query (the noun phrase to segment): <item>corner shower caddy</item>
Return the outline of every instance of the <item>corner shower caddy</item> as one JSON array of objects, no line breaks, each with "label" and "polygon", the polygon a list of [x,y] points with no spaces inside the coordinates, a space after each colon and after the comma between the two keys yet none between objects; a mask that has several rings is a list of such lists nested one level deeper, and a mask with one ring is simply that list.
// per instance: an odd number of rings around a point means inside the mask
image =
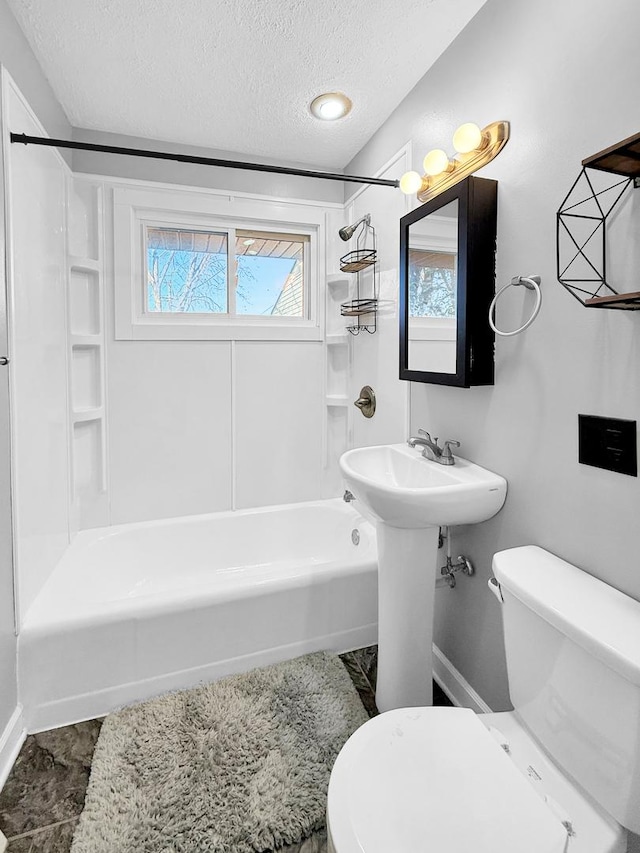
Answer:
[{"label": "corner shower caddy", "polygon": [[[559,281],[584,307],[605,308],[621,310],[640,310],[640,291],[620,293],[607,281],[606,222],[630,185],[640,188],[640,133],[582,160],[582,170],[563,201],[557,213],[556,247],[557,275]],[[612,180],[597,191],[588,169],[623,177],[623,180]],[[584,227],[584,223],[590,219],[593,225]]]},{"label": "corner shower caddy", "polygon": [[[377,331],[378,291],[377,254],[377,240],[375,227],[371,225],[370,216],[367,216],[363,221],[356,240],[356,250],[349,252],[340,258],[340,271],[356,275],[355,298],[341,304],[341,316],[355,318],[355,324],[346,326],[346,330],[354,336],[363,331],[373,334]],[[371,281],[368,287],[363,280],[367,271],[371,271]],[[370,296],[362,295],[368,288],[371,292]]]}]

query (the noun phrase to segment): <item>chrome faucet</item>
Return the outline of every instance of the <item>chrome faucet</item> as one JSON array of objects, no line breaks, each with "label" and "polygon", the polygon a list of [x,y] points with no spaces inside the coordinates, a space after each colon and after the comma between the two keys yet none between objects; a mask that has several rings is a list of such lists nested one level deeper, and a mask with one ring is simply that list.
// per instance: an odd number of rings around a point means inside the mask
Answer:
[{"label": "chrome faucet", "polygon": [[407,442],[410,447],[421,446],[423,449],[422,454],[425,458],[443,465],[455,465],[455,459],[451,450],[451,446],[460,447],[460,442],[453,440],[445,440],[442,449],[438,444],[438,438],[432,439],[429,433],[422,429],[418,429],[418,436],[410,437]]}]

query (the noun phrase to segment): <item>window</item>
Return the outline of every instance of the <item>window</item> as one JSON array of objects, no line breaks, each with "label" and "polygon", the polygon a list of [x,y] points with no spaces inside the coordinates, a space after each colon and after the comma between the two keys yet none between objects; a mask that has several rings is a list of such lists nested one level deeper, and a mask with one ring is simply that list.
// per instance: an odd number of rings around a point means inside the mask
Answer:
[{"label": "window", "polygon": [[176,313],[188,312],[197,313],[226,313],[228,300],[227,281],[228,277],[227,234],[221,233],[152,227],[148,227],[146,233],[147,259],[147,290],[146,311],[151,312]]},{"label": "window", "polygon": [[308,236],[283,235],[244,231],[236,231],[236,262],[237,266],[236,310],[238,314],[273,315],[301,318],[305,316],[304,257]]},{"label": "window", "polygon": [[317,283],[323,278],[324,251],[319,250],[324,236],[325,210],[301,203],[239,198],[198,192],[115,188],[114,193],[114,253],[116,338],[121,339],[322,340],[321,307]]},{"label": "window", "polygon": [[[225,232],[192,230],[152,226],[146,226],[147,297],[145,311],[167,313],[206,313],[213,314],[292,317],[303,318],[305,314],[304,253],[309,237],[243,230],[235,230],[235,258],[229,258],[230,234]],[[234,266],[235,300],[228,285],[229,271]]]}]

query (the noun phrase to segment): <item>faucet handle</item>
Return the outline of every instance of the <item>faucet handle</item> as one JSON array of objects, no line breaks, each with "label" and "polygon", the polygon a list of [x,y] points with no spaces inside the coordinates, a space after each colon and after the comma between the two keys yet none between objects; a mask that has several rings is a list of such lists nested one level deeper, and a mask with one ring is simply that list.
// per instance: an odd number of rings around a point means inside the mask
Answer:
[{"label": "faucet handle", "polygon": [[461,447],[460,446],[460,442],[456,440],[445,440],[443,448],[442,456],[448,458],[452,458],[453,455],[451,449],[451,444],[457,448]]},{"label": "faucet handle", "polygon": [[417,432],[418,432],[418,434],[423,436],[427,438],[430,441],[432,441],[430,434],[426,430],[419,428]]}]

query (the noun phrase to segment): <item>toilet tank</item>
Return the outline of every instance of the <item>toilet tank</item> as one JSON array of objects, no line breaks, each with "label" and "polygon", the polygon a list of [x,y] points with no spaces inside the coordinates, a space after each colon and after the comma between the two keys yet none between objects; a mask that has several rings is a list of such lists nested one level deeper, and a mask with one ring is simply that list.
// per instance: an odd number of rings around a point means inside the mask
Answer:
[{"label": "toilet tank", "polygon": [[561,768],[622,825],[633,832],[640,833],[640,603],[541,548],[529,546],[498,552],[493,559],[493,572],[500,586],[510,698],[523,723]]}]

